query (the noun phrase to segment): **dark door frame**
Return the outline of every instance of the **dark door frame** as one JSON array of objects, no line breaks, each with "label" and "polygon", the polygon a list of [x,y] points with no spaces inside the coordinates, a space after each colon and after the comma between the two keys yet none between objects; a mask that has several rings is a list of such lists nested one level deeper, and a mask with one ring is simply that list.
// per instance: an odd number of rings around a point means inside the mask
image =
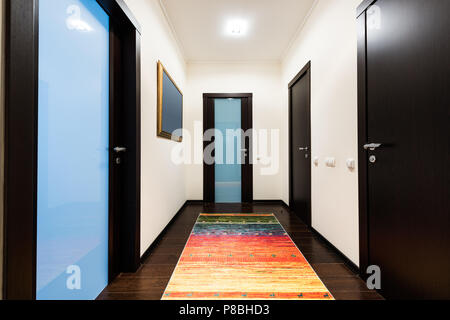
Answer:
[{"label": "dark door frame", "polygon": [[[253,93],[205,93],[203,96],[203,125],[204,131],[214,128],[214,99],[225,99],[229,98],[242,99],[242,129],[245,131],[253,128],[252,112],[253,106]],[[250,137],[250,141],[246,139],[243,148],[248,150],[246,158],[242,166],[242,202],[248,203],[253,201],[253,174],[252,153],[251,141],[253,137]],[[214,164],[210,165],[203,163],[203,198],[205,202],[215,202],[215,169]],[[215,142],[204,141],[204,149],[209,145]]]},{"label": "dark door frame", "polygon": [[360,266],[360,275],[367,278],[366,271],[369,265],[368,220],[368,171],[367,154],[362,146],[368,141],[367,120],[367,78],[366,31],[367,8],[375,1],[366,1],[360,5],[357,11],[357,45],[358,49],[357,60],[358,74],[357,76],[358,88],[358,162],[359,170],[358,174],[359,208],[359,244]]},{"label": "dark door frame", "polygon": [[361,14],[362,14],[366,12],[367,9],[377,1],[378,0],[363,0],[361,4],[358,6],[356,14],[358,18]]},{"label": "dark door frame", "polygon": [[[4,298],[9,299],[19,299],[30,300],[36,298],[36,213],[37,189],[38,81],[38,60],[39,0],[6,0],[6,18],[5,127],[5,163],[4,276]],[[121,204],[110,202],[109,219],[109,274],[110,282],[119,271],[136,271],[140,262],[140,105],[140,27],[125,4],[123,0],[96,0],[111,18],[110,75],[110,110],[123,109],[123,140],[127,148],[125,177],[122,182],[125,186]],[[115,187],[114,173],[112,174],[109,194]],[[120,66],[123,81],[114,76]],[[111,131],[117,122],[110,121]],[[120,94],[114,94],[112,89],[120,90]]]},{"label": "dark door frame", "polygon": [[[289,95],[288,99],[289,99],[289,136],[289,206],[293,211],[294,207],[293,200],[293,192],[292,188],[293,184],[292,168],[293,160],[293,154],[291,145],[292,137],[292,124],[291,126],[292,118],[292,87],[309,72],[309,109],[309,117],[311,117],[311,61],[310,60],[292,80],[288,85]],[[311,226],[311,216],[312,218],[311,209],[311,195],[310,197],[308,207],[308,214],[309,218],[307,221],[303,221],[309,226]],[[311,156],[312,154],[311,139],[311,135],[310,133],[309,138],[309,145]],[[308,120],[309,126],[308,130],[311,134],[311,122],[311,118]]]}]

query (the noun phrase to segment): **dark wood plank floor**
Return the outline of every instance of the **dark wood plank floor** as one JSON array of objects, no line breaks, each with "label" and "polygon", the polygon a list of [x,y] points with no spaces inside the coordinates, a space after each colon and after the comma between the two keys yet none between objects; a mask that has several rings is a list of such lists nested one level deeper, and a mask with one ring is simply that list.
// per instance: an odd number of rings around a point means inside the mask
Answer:
[{"label": "dark wood plank floor", "polygon": [[336,299],[351,300],[378,300],[383,298],[376,292],[368,289],[364,282],[345,265],[345,261],[307,227],[298,217],[291,213],[285,206],[275,203],[234,204],[189,204],[184,208],[155,245],[149,256],[145,260],[139,270],[133,274],[124,273],[118,276],[102,293],[98,298],[104,300],[157,300],[161,298],[191,232],[199,213],[274,213],[280,222],[315,270],[318,275]]}]

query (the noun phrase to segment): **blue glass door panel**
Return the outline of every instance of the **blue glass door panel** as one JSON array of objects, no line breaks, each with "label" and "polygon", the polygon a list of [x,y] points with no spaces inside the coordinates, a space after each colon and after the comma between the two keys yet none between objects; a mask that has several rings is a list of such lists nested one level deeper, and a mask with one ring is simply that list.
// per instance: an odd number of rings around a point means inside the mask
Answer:
[{"label": "blue glass door panel", "polygon": [[36,299],[77,300],[95,299],[108,283],[108,229],[109,139],[109,17],[95,0],[39,0],[39,97],[38,120],[38,179],[37,202],[37,246]]},{"label": "blue glass door panel", "polygon": [[242,199],[241,148],[241,99],[214,99],[215,126],[216,132],[222,134],[222,145],[219,145],[221,139],[216,138],[215,161],[215,203],[240,203]]}]

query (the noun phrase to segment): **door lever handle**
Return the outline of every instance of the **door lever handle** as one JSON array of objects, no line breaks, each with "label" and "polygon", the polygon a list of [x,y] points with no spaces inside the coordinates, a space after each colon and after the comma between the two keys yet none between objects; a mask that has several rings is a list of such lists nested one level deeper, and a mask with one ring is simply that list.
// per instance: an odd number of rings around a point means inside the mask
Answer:
[{"label": "door lever handle", "polygon": [[127,148],[123,147],[116,147],[113,149],[115,153],[117,153],[126,152],[127,150]]},{"label": "door lever handle", "polygon": [[367,150],[373,151],[382,146],[382,144],[380,143],[369,143],[371,144],[366,144],[364,145],[364,149]]},{"label": "door lever handle", "polygon": [[309,149],[309,147],[299,147],[299,151],[308,151]]}]

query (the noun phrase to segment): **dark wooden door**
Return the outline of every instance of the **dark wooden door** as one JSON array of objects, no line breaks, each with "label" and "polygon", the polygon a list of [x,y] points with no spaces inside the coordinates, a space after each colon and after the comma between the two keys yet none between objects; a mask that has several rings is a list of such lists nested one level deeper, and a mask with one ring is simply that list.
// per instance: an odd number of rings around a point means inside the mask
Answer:
[{"label": "dark wooden door", "polygon": [[368,196],[368,242],[369,264],[381,267],[382,293],[388,298],[450,298],[450,284],[449,189],[449,155],[450,49],[449,39],[450,25],[450,1],[434,0],[380,0],[367,10],[366,42],[367,57],[367,143],[381,143],[380,147],[366,152]]},{"label": "dark wooden door", "polygon": [[289,91],[290,99],[290,206],[295,212],[307,225],[311,225],[311,158],[310,97],[310,64],[308,64],[291,83]]},{"label": "dark wooden door", "polygon": [[[253,165],[252,161],[253,157],[252,149],[253,141],[252,131],[253,125],[253,93],[205,93],[203,96],[204,103],[203,108],[203,123],[204,133],[209,130],[215,128],[215,99],[241,99],[241,128],[246,134],[242,136],[241,147],[242,147],[241,154],[241,198],[244,203],[253,202]],[[203,168],[203,200],[206,202],[215,202],[215,163],[209,164],[204,161]],[[212,137],[210,141],[208,139],[204,140],[204,150],[210,145],[215,143],[215,137]],[[213,151],[213,156],[216,154]]]}]

